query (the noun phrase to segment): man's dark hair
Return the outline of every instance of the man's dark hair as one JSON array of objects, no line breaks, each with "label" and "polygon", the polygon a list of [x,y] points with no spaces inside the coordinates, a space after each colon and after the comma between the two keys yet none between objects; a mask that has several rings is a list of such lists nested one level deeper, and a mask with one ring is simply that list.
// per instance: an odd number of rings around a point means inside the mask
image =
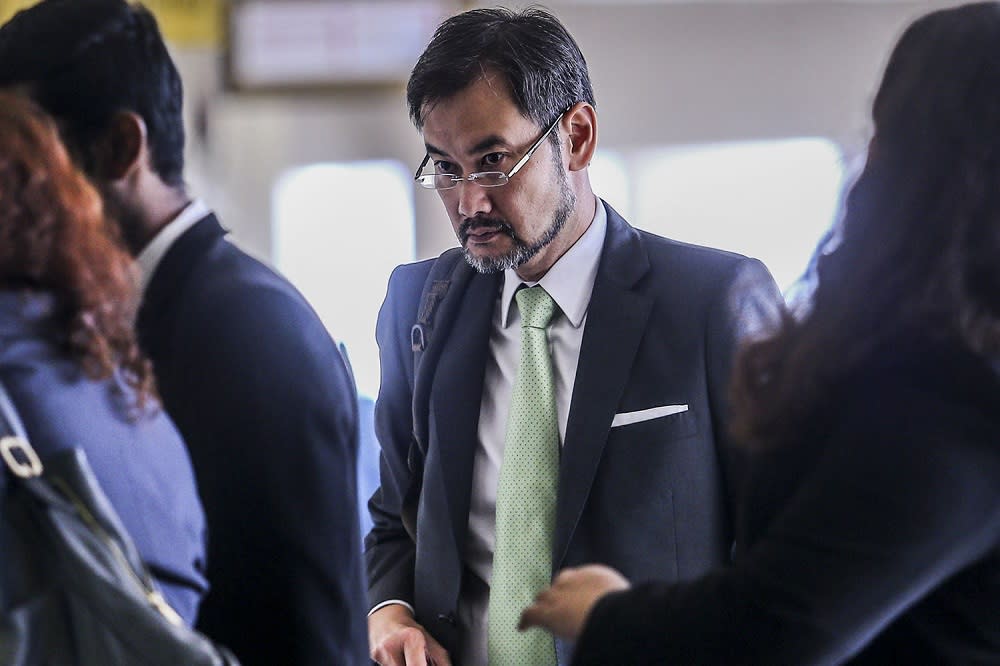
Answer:
[{"label": "man's dark hair", "polygon": [[471,10],[449,18],[440,25],[412,71],[407,87],[407,100],[411,119],[418,129],[422,129],[424,112],[427,106],[448,98],[464,89],[487,71],[502,74],[509,83],[515,104],[521,113],[541,127],[547,126],[562,112],[580,100],[596,105],[585,59],[573,37],[554,16],[540,9],[531,8],[518,12],[503,8]]},{"label": "man's dark hair", "polygon": [[165,183],[174,186],[182,185],[184,138],[181,80],[152,15],[145,7],[122,0],[46,0],[20,12],[0,28],[0,87],[21,87],[58,120],[64,140],[88,173],[94,173],[93,145],[119,111],[126,110],[138,114],[146,125],[152,168]]}]

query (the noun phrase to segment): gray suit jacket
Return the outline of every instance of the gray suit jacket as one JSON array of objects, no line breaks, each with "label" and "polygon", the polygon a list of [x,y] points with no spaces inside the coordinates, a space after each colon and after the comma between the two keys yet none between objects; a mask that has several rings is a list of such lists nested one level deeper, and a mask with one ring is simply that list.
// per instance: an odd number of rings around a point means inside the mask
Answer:
[{"label": "gray suit jacket", "polygon": [[[730,502],[741,465],[726,436],[726,396],[732,356],[738,337],[778,316],[781,295],[761,262],[721,251],[678,243],[632,228],[608,205],[607,234],[590,303],[560,466],[553,569],[597,561],[618,568],[631,580],[687,580],[729,560],[732,539]],[[376,430],[382,451],[381,486],[369,503],[375,525],[365,541],[371,605],[390,599],[406,600],[414,606],[417,618],[454,656],[462,643],[455,615],[464,573],[462,558],[467,529],[473,462],[493,308],[502,276],[476,274],[462,265],[437,310],[432,339],[415,375],[410,329],[417,320],[421,292],[433,260],[396,268],[377,325],[383,379],[376,409]],[[686,412],[611,428],[616,414],[675,404],[689,405]],[[403,520],[416,510],[415,525]]]}]

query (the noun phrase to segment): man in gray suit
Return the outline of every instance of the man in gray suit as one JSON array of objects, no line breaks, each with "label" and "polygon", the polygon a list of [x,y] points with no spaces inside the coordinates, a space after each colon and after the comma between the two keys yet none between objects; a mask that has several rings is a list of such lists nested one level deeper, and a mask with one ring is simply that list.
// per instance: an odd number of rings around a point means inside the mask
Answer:
[{"label": "man in gray suit", "polygon": [[[634,229],[591,191],[587,169],[598,142],[595,102],[584,58],[572,37],[554,17],[540,10],[515,11],[472,10],[444,21],[415,66],[406,91],[411,115],[428,150],[415,179],[439,193],[461,244],[437,259],[400,267],[392,275],[377,327],[383,374],[375,425],[382,452],[381,486],[369,503],[375,525],[366,540],[370,600],[369,639],[373,658],[383,665],[565,663],[573,647],[516,633],[516,614],[560,568],[586,562],[608,563],[632,580],[692,578],[729,559],[733,498],[740,469],[726,434],[726,397],[731,361],[737,341],[779,314],[781,296],[762,263],[734,254],[678,243]],[[544,329],[542,372],[528,368],[530,327]],[[536,325],[526,315],[540,288],[552,314]],[[523,574],[540,565],[545,573],[527,582]],[[531,432],[550,419],[549,433]]]}]

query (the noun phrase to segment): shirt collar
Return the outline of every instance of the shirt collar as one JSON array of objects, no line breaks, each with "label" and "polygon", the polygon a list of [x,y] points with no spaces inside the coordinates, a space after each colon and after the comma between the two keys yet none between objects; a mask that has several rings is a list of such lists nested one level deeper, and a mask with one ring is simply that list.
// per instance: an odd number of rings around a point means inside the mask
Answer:
[{"label": "shirt collar", "polygon": [[171,221],[161,229],[153,239],[139,254],[136,259],[140,274],[141,288],[145,289],[158,265],[176,240],[186,231],[199,221],[211,213],[209,208],[201,199],[194,199]]},{"label": "shirt collar", "polygon": [[542,285],[574,328],[581,326],[588,307],[606,234],[607,214],[603,203],[598,197],[595,215],[589,227],[573,246],[566,251],[537,283],[527,283],[520,278],[513,269],[507,269],[504,274],[504,283],[501,298],[501,324],[505,329],[510,323],[510,306],[518,287],[523,284],[529,286]]}]

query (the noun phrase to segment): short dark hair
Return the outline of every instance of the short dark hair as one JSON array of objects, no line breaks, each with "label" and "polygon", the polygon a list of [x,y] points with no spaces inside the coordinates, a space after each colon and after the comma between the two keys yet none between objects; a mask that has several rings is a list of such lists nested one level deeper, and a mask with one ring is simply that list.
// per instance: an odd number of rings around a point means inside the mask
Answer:
[{"label": "short dark hair", "polygon": [[541,127],[547,126],[562,112],[575,103],[583,101],[596,105],[585,58],[567,29],[551,14],[536,7],[517,12],[504,8],[471,10],[451,17],[440,25],[414,67],[407,86],[407,100],[411,119],[418,129],[422,129],[425,106],[458,94],[486,71],[498,72],[507,79],[518,111]]},{"label": "short dark hair", "polygon": [[184,130],[182,112],[183,95],[180,76],[168,52],[154,17],[144,6],[120,0],[46,0],[19,12],[0,29],[0,86],[23,88],[59,122],[63,137],[86,171],[93,173],[93,142],[106,130],[117,111],[128,110],[140,116],[146,125],[152,168],[164,182],[175,187],[183,184]]}]

